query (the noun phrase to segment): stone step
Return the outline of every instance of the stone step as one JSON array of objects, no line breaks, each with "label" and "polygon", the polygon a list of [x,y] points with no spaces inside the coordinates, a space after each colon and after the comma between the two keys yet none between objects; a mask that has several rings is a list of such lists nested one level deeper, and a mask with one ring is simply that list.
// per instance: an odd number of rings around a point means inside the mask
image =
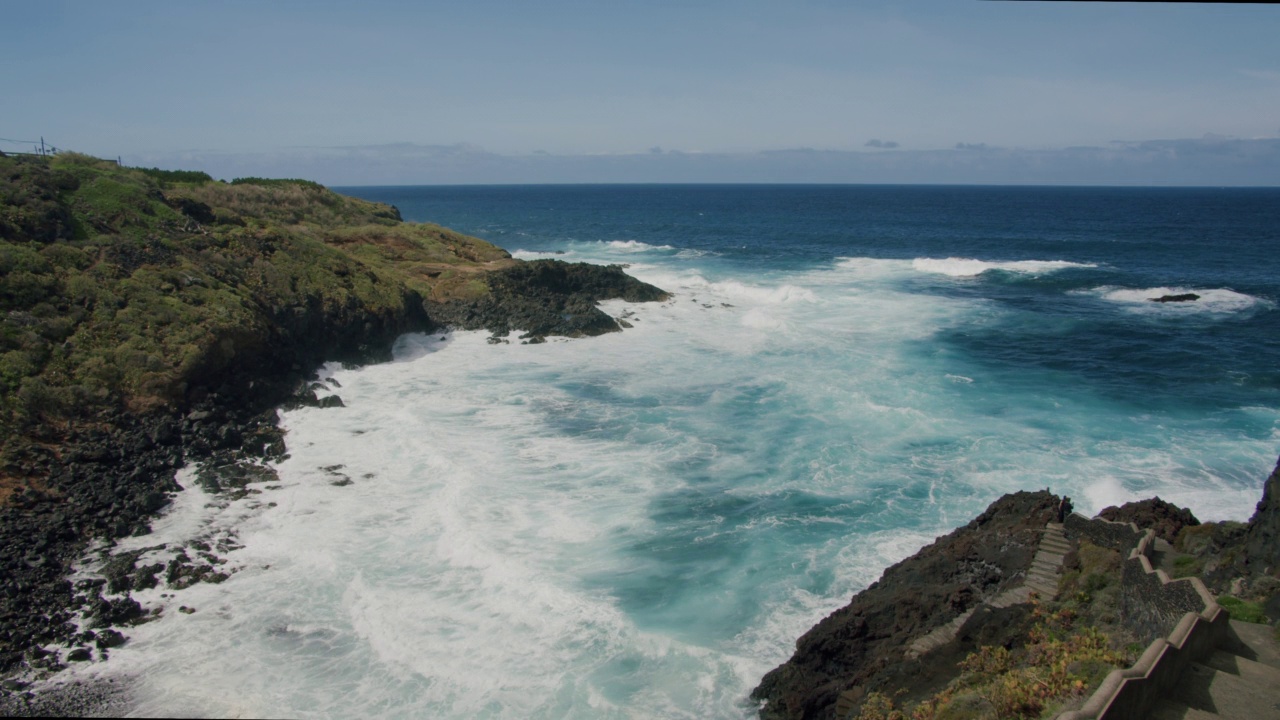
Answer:
[{"label": "stone step", "polygon": [[1280,690],[1274,686],[1264,686],[1255,681],[1199,663],[1192,663],[1182,673],[1170,699],[1184,704],[1190,708],[1214,714],[1224,718],[1280,718]]},{"label": "stone step", "polygon": [[1042,550],[1049,550],[1064,554],[1071,549],[1071,544],[1064,540],[1055,540],[1046,538],[1040,542],[1039,547]]},{"label": "stone step", "polygon": [[1056,596],[1057,590],[1056,585],[1037,581],[1026,582],[1025,585],[1040,594],[1044,598],[1052,598]]},{"label": "stone step", "polygon": [[1040,572],[1052,576],[1056,576],[1059,572],[1062,566],[1060,563],[1055,563],[1039,560],[1033,560],[1032,566],[1029,572]]},{"label": "stone step", "polygon": [[933,630],[929,633],[917,639],[910,644],[906,654],[908,658],[915,658],[953,640],[959,629],[972,615],[979,606],[975,606],[943,625]]},{"label": "stone step", "polygon": [[1033,561],[1041,561],[1050,563],[1056,565],[1061,565],[1064,555],[1065,554],[1044,551],[1040,551],[1033,557]]},{"label": "stone step", "polygon": [[1280,669],[1280,649],[1270,627],[1266,625],[1247,623],[1237,620],[1230,620],[1227,639],[1221,647],[1225,650],[1253,661]]},{"label": "stone step", "polygon": [[1220,715],[1188,707],[1184,704],[1169,700],[1160,700],[1147,716],[1147,720],[1222,720]]},{"label": "stone step", "polygon": [[1275,688],[1280,692],[1280,669],[1220,650],[1202,661],[1204,665],[1219,671],[1229,673],[1258,684]]},{"label": "stone step", "polygon": [[1030,576],[1024,580],[1024,586],[1031,587],[1042,594],[1049,593],[1056,593],[1058,588],[1058,582],[1056,578],[1048,578],[1041,576]]},{"label": "stone step", "polygon": [[1030,587],[1023,585],[1018,587],[1004,592],[992,600],[989,604],[997,608],[1004,608],[1023,603],[1028,602],[1033,591]]}]

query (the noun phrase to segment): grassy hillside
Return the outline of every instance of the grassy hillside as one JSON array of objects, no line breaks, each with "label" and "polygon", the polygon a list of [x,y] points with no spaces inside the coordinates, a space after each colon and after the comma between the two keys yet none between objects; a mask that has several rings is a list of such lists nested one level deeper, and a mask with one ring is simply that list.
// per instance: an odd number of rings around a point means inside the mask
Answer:
[{"label": "grassy hillside", "polygon": [[0,157],[0,439],[0,498],[25,483],[23,458],[42,446],[50,446],[73,425],[91,423],[104,412],[176,411],[209,392],[238,369],[301,362],[305,346],[355,352],[373,340],[426,322],[423,302],[481,298],[490,291],[478,273],[512,263],[502,249],[434,225],[403,223],[394,207],[341,196],[311,181],[246,179],[231,183],[215,182],[202,173],[132,169],[83,155],[64,154],[49,158]]}]

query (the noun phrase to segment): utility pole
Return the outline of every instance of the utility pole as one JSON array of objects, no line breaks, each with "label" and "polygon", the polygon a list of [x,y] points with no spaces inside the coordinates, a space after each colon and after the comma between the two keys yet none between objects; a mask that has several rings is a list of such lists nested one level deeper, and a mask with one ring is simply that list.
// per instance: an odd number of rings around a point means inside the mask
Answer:
[{"label": "utility pole", "polygon": [[41,143],[41,155],[45,155],[46,153],[44,140],[42,135],[40,139]]}]

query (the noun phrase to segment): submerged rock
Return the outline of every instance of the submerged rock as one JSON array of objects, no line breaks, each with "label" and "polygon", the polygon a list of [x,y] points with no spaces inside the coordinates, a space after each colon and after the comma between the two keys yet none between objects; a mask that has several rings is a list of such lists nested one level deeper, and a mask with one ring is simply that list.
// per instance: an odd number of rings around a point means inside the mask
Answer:
[{"label": "submerged rock", "polygon": [[1185,293],[1183,294],[1172,294],[1164,295],[1158,298],[1150,298],[1149,300],[1153,302],[1163,303],[1176,302],[1190,302],[1200,300],[1200,295],[1193,293]]}]

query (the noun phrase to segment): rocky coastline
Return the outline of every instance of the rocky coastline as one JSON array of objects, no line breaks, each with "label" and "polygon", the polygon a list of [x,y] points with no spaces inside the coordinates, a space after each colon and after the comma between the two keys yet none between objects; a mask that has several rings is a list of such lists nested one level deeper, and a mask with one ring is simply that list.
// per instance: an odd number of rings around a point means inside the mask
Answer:
[{"label": "rocky coastline", "polygon": [[[152,617],[129,591],[226,580],[213,547],[180,548],[167,563],[139,563],[140,552],[112,554],[115,540],[150,533],[150,523],[180,489],[174,477],[180,467],[199,467],[198,480],[208,491],[236,494],[274,472],[269,465],[286,451],[275,408],[293,405],[331,406],[342,402],[332,394],[317,397],[314,370],[327,360],[359,365],[388,359],[393,340],[405,333],[488,329],[497,343],[519,330],[525,343],[551,336],[584,337],[623,329],[596,304],[615,297],[636,302],[666,299],[666,292],[626,275],[622,268],[552,261],[517,262],[499,248],[440,228],[401,223],[396,209],[344,198],[305,181],[260,181],[238,189],[197,177],[192,184],[164,182],[87,157],[73,156],[48,163],[1,158],[9,184],[1,184],[5,337],[29,376],[5,390],[3,451],[0,455],[0,715],[85,715],[117,708],[126,689],[103,684],[41,683],[72,663],[109,657],[111,649],[127,642],[129,627]],[[183,363],[157,354],[141,358],[139,380],[113,375],[96,388],[89,379],[58,388],[95,360],[76,361],[92,331],[131,332],[120,318],[130,305],[154,301],[162,313],[176,295],[202,332]],[[97,545],[102,577],[71,582],[68,574]],[[169,339],[145,317],[128,320],[160,342]],[[74,296],[83,276],[101,284],[77,304]],[[222,326],[198,318],[239,312],[241,322]],[[121,210],[100,199],[103,187],[129,201]],[[93,351],[115,361],[137,358],[106,347]],[[323,263],[322,284],[304,287],[316,263]],[[277,215],[291,203],[295,206],[286,226]],[[98,254],[98,266],[84,256],[85,247]],[[375,254],[373,263],[352,251]]]},{"label": "rocky coastline", "polygon": [[949,673],[938,669],[956,662],[980,643],[1007,642],[1020,631],[1029,611],[1026,606],[1013,606],[997,613],[976,615],[966,628],[966,640],[942,652],[911,659],[903,657],[909,641],[946,623],[1017,582],[1030,570],[1043,525],[1056,517],[1061,498],[1046,491],[1012,493],[999,499],[974,520],[885,570],[880,579],[853,597],[852,602],[828,616],[797,640],[794,657],[766,675],[751,696],[763,705],[760,715],[764,720],[833,717],[840,694],[858,689],[891,693],[906,687],[913,696],[926,694],[946,684]]},{"label": "rocky coastline", "polygon": [[[1042,491],[1013,493],[996,500],[981,516],[884,571],[882,577],[798,638],[792,658],[765,675],[750,697],[759,704],[761,720],[799,720],[855,717],[869,697],[877,696],[905,706],[933,697],[961,675],[960,662],[984,646],[1016,651],[1026,644],[1041,611],[1032,603],[986,608],[966,619],[950,641],[922,655],[903,651],[913,642],[1008,588],[1031,570],[1036,541],[1048,522],[1056,519],[1060,498]],[[1201,523],[1189,510],[1155,498],[1104,509],[1098,517],[1153,530],[1163,543],[1169,572],[1183,566],[1186,576],[1199,576],[1212,592],[1247,599],[1272,625],[1280,621],[1280,462],[1263,484],[1262,498],[1249,522]],[[1101,594],[1118,583],[1120,554],[1114,553],[1113,566],[1100,565],[1101,574],[1118,576],[1069,583],[1071,591]],[[1082,558],[1073,550],[1064,557],[1064,566],[1080,576]],[[890,717],[873,711],[869,717]]]},{"label": "rocky coastline", "polygon": [[[203,181],[165,185],[84,161],[53,168],[26,168],[21,193],[0,194],[10,212],[0,219],[0,240],[72,269],[26,301],[4,287],[5,321],[29,335],[47,373],[32,372],[6,396],[6,441],[0,457],[0,715],[92,715],[128,708],[128,688],[108,683],[45,682],[70,664],[103,659],[128,640],[129,628],[154,617],[130,592],[225,581],[220,555],[235,546],[233,537],[173,549],[166,563],[113,549],[116,540],[149,534],[151,520],[172,502],[179,467],[199,467],[196,479],[206,490],[236,498],[273,473],[270,465],[287,451],[275,410],[286,405],[334,406],[342,402],[312,371],[326,360],[357,364],[386,360],[395,338],[410,331],[488,330],[491,342],[541,342],[548,336],[584,337],[622,330],[627,324],[596,306],[601,300],[659,301],[668,294],[627,275],[622,267],[514,260],[502,250],[439,228],[401,223],[394,208],[345,200],[300,181],[259,181],[238,190]],[[1062,510],[1062,498],[1045,491],[1006,494],[971,522],[886,570],[881,578],[798,639],[792,659],[766,675],[752,694],[764,718],[834,718],[837,706],[879,692],[917,699],[945,687],[961,658],[982,646],[1018,647],[1033,622],[1031,607],[1019,604],[972,614],[953,643],[915,658],[903,653],[911,641],[956,619],[1019,583],[1032,568],[1042,528]],[[148,296],[79,291],[91,262],[75,254],[87,242],[115,280],[202,308],[219,303],[239,314],[239,324],[210,327],[188,360],[172,370],[139,350],[141,372],[93,393],[74,363],[86,341],[56,324],[70,317],[83,324],[101,309],[125,311]],[[1280,464],[1250,524],[1199,524],[1190,513],[1155,499],[1118,508],[1104,517],[1155,527],[1169,542],[1190,537],[1211,587],[1271,592],[1268,611],[1280,615]],[[109,181],[113,204],[86,205],[77,189]],[[98,576],[72,581],[68,575],[93,547]],[[35,260],[21,258],[37,290],[44,272]],[[64,388],[51,383],[75,375]],[[321,280],[306,276],[321,267]]]},{"label": "rocky coastline", "polygon": [[377,326],[327,327],[316,333],[298,333],[298,337],[344,337],[346,341],[330,345],[323,341],[292,348],[293,363],[265,357],[257,364],[247,359],[188,407],[142,415],[123,412],[100,416],[98,426],[60,439],[57,451],[23,467],[24,472],[46,478],[45,490],[28,489],[14,494],[0,511],[0,564],[6,572],[0,596],[0,711],[7,715],[47,714],[52,708],[78,712],[111,699],[115,689],[75,685],[52,700],[26,692],[31,680],[65,668],[70,663],[109,656],[110,649],[127,641],[128,626],[151,618],[127,591],[162,586],[179,589],[195,582],[219,582],[227,577],[216,568],[217,558],[193,547],[166,565],[137,565],[138,553],[114,555],[105,549],[104,579],[71,583],[67,576],[92,539],[103,542],[149,533],[149,520],[168,505],[172,494],[180,490],[173,477],[179,467],[197,465],[205,489],[233,493],[274,470],[269,465],[286,451],[275,408],[282,406],[331,406],[341,401],[333,395],[318,399],[313,368],[336,357],[355,365],[387,359],[392,341],[404,332],[439,332],[451,329],[490,331],[497,342],[517,330],[525,331],[525,341],[537,342],[548,336],[582,337],[621,330],[616,320],[596,307],[600,300],[620,298],[636,302],[665,299],[665,292],[627,276],[622,269],[549,260],[519,264],[491,273],[488,280],[501,290],[493,298],[425,306],[428,311]]}]

